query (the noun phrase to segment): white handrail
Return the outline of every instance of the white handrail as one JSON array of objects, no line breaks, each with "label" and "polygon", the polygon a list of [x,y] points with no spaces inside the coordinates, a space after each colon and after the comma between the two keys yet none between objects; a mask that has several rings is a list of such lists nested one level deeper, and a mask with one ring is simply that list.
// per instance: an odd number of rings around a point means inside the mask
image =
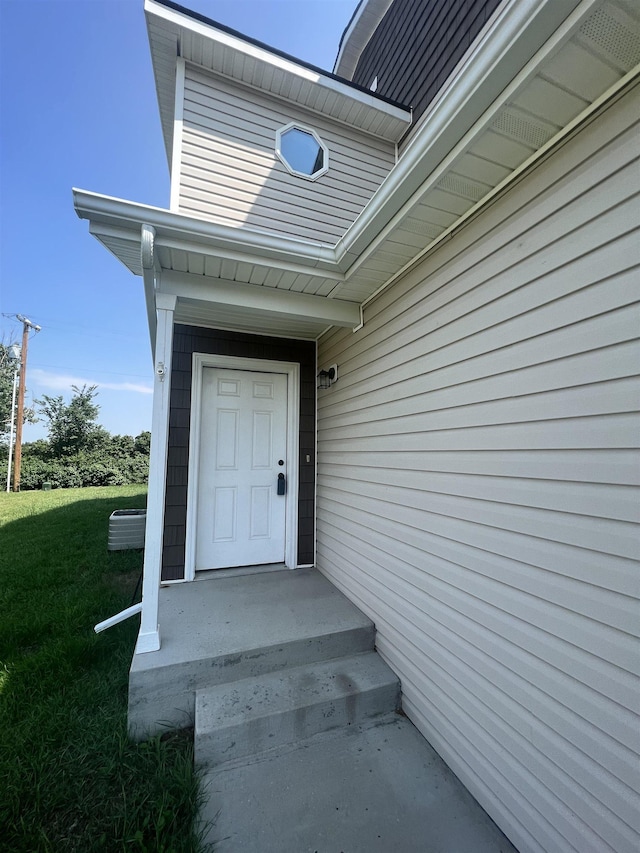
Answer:
[{"label": "white handrail", "polygon": [[98,633],[107,629],[142,611],[142,601],[97,624],[94,628],[95,633]]}]

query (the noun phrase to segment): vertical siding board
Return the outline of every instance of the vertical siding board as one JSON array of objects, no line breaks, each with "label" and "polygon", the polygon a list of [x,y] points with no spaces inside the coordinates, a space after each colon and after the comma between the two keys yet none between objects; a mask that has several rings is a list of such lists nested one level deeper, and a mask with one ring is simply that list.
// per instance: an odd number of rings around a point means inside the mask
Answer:
[{"label": "vertical siding board", "polygon": [[[630,853],[640,846],[638,783],[640,744],[638,649],[638,437],[640,293],[638,289],[638,245],[637,98],[632,92],[615,104],[434,255],[368,306],[362,331],[334,330],[319,340],[319,364],[338,363],[340,381],[318,399],[318,567],[375,620],[380,651],[402,677],[404,708],[520,850],[566,853]],[[486,17],[487,7],[470,18],[475,32]]]},{"label": "vertical siding board", "polygon": [[[368,88],[376,75],[378,79],[377,93],[413,107],[415,123],[427,108],[479,32],[498,5],[500,0],[395,0],[362,53],[353,76],[353,82]],[[420,49],[412,49],[412,45],[418,45]]]}]

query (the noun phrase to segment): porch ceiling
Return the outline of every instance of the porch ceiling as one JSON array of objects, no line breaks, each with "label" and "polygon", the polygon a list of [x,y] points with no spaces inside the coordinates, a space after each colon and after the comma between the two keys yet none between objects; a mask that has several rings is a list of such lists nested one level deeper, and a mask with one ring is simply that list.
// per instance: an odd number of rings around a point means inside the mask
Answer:
[{"label": "porch ceiling", "polygon": [[331,325],[355,327],[360,319],[359,305],[353,301],[326,298],[345,277],[335,261],[334,249],[324,244],[272,237],[253,231],[254,240],[249,240],[246,230],[218,226],[164,210],[74,189],[74,203],[78,215],[90,219],[90,232],[136,275],[145,275],[142,258],[143,227],[151,227],[153,234],[153,284],[147,283],[147,299],[153,301],[152,285],[157,292],[171,292],[178,296],[175,319],[179,322],[303,339],[315,339]]},{"label": "porch ceiling", "polygon": [[178,299],[175,315],[176,321],[198,325],[214,325],[218,328],[224,328],[303,339],[316,339],[322,331],[331,326],[355,327],[360,319],[359,305],[281,289],[258,286],[186,273],[164,271],[160,277],[158,290],[177,295]]},{"label": "porch ceiling", "polygon": [[[155,268],[161,290],[181,274],[178,313],[185,321],[294,337],[315,338],[330,325],[354,325],[359,306],[418,262],[555,145],[583,123],[620,90],[636,83],[640,74],[640,6],[629,0],[567,0],[566,8],[574,8],[524,67],[504,81],[494,73],[509,55],[522,49],[522,38],[540,39],[540,32],[530,34],[531,22],[548,7],[549,0],[534,0],[535,10],[518,2],[507,3],[424,116],[399,161],[360,216],[335,246],[290,238],[265,230],[223,226],[177,213],[74,190],[77,215],[91,220],[91,232],[135,274],[141,274],[141,226],[148,225],[155,229]],[[487,87],[500,89],[486,109],[478,105],[488,98]],[[554,14],[563,3],[551,6]]]},{"label": "porch ceiling", "polygon": [[272,337],[316,341],[330,325],[303,316],[282,314],[275,312],[265,312],[232,306],[198,302],[186,299],[179,299],[176,307],[175,322],[202,327],[231,331],[241,331],[246,334],[267,335]]}]

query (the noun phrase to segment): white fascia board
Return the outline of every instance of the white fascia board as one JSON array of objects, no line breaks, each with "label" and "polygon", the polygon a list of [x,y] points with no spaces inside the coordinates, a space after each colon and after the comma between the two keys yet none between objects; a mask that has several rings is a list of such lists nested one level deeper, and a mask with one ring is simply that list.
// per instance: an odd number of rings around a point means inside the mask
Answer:
[{"label": "white fascia board", "polygon": [[361,258],[393,217],[420,187],[487,109],[492,105],[523,67],[522,55],[531,56],[554,35],[579,5],[575,20],[580,21],[600,0],[509,0],[499,9],[431,107],[421,119],[420,126],[398,162],[363,211],[336,245],[336,259],[343,272],[350,268],[352,256]]},{"label": "white fascia board", "polygon": [[250,309],[272,314],[282,318],[293,317],[302,317],[331,325],[352,328],[360,322],[360,309],[357,303],[266,287],[261,287],[194,274],[171,271],[165,271],[162,275],[161,287],[163,292],[174,294],[181,299],[187,299],[211,305],[223,305]]},{"label": "white fascia board", "polygon": [[327,272],[328,277],[343,278],[335,263],[335,252],[333,247],[325,243],[282,236],[244,227],[233,228],[189,217],[164,209],[73,188],[74,207],[79,218],[117,228],[139,230],[143,224],[156,228],[156,245],[169,245],[169,241],[176,240],[175,247],[184,248],[185,241],[189,241],[197,251],[205,252],[213,245],[218,249],[236,253],[244,259],[281,262],[287,264],[297,264],[301,269]]},{"label": "white fascia board", "polygon": [[394,0],[362,0],[346,30],[342,38],[340,48],[334,64],[334,73],[347,79],[352,79],[358,62],[363,51]]},{"label": "white fascia board", "polygon": [[150,0],[145,0],[144,10],[147,15],[154,15],[163,21],[181,29],[186,29],[214,43],[220,44],[242,55],[266,64],[297,79],[306,81],[368,107],[377,112],[381,112],[409,125],[411,121],[411,114],[409,110],[392,104],[340,81],[270,51],[217,28]]}]

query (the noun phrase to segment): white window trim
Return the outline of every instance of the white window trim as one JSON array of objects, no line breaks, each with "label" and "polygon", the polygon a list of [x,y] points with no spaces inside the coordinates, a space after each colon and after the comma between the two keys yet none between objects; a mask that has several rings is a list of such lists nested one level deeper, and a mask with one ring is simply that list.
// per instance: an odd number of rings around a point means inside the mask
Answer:
[{"label": "white window trim", "polygon": [[192,373],[188,476],[185,557],[185,581],[194,581],[196,576],[195,563],[196,557],[195,544],[197,509],[200,433],[203,371],[205,367],[211,367],[287,374],[288,379],[287,388],[287,459],[294,462],[288,467],[285,548],[285,565],[291,569],[297,568],[298,538],[299,444],[299,394],[300,366],[294,362],[283,362],[194,352],[192,359]]},{"label": "white window trim", "polygon": [[[280,128],[276,131],[275,152],[278,158],[289,172],[294,175],[310,181],[315,181],[327,172],[329,167],[329,151],[326,145],[320,138],[315,130],[294,121]],[[281,149],[281,139],[282,135],[292,129],[297,129],[312,136],[324,152],[324,167],[311,175],[293,169],[284,156]]]}]

